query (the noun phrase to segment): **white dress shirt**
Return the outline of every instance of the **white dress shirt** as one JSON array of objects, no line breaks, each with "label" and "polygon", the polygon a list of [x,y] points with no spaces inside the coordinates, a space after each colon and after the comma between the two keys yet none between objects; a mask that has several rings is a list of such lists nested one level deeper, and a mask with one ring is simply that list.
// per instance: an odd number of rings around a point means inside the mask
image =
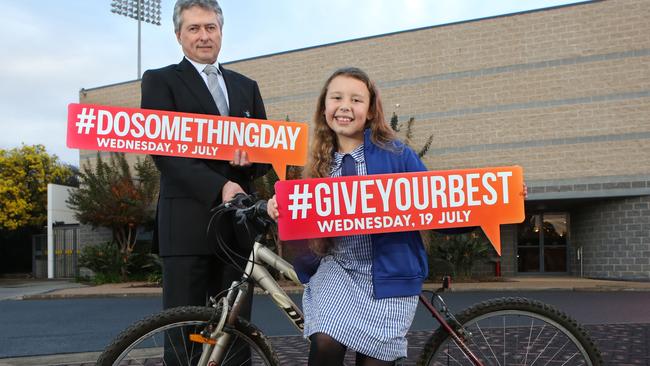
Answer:
[{"label": "white dress shirt", "polygon": [[[228,105],[230,108],[229,102],[228,93],[224,79],[220,68],[217,61],[213,64],[218,70],[218,81]],[[207,64],[202,64],[185,57],[197,70],[207,87],[208,85],[208,78],[207,74],[203,71]]]}]

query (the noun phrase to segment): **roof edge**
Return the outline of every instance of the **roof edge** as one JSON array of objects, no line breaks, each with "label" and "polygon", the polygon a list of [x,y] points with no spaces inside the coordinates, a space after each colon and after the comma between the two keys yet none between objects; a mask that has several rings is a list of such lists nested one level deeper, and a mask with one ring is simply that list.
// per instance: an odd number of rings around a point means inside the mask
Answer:
[{"label": "roof edge", "polygon": [[606,0],[582,0],[574,3],[554,6],[543,8],[534,9],[485,17],[453,22],[421,27],[369,36],[345,40],[312,46],[262,55],[236,60],[226,62],[221,64],[228,65],[248,61],[276,56],[286,54],[335,45],[365,40],[411,32],[456,25],[475,22],[492,19],[502,18],[557,9],[561,8],[577,6],[601,2]]}]

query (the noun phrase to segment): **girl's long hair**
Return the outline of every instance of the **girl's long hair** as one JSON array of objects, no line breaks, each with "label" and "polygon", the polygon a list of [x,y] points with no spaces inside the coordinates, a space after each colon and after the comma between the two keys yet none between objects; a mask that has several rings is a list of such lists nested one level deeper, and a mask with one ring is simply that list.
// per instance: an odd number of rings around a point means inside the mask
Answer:
[{"label": "girl's long hair", "polygon": [[[369,91],[370,97],[368,115],[373,117],[366,121],[364,129],[371,129],[371,141],[376,145],[389,150],[395,150],[393,142],[396,138],[395,133],[386,121],[380,97],[375,84],[364,71],[355,67],[347,67],[336,70],[326,81],[318,98],[313,120],[313,131],[307,163],[303,173],[304,178],[321,178],[330,176],[333,153],[339,149],[335,132],[330,129],[325,118],[325,103],[329,85],[334,78],[341,76],[353,78],[364,83]],[[316,254],[325,255],[331,250],[332,242],[328,239],[314,239],[310,241],[310,246]]]}]

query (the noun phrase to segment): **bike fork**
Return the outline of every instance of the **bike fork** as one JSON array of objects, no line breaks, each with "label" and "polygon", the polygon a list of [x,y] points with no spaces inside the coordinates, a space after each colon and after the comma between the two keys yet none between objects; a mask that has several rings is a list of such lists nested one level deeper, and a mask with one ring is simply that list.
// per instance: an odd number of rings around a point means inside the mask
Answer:
[{"label": "bike fork", "polygon": [[441,315],[432,303],[422,294],[419,294],[420,300],[427,308],[445,330],[452,338],[456,342],[463,352],[471,361],[475,366],[484,366],[484,364],[475,356],[462,339],[453,329],[448,323],[445,318]]},{"label": "bike fork", "polygon": [[210,333],[196,338],[196,342],[203,343],[203,350],[197,366],[215,366],[220,365],[232,342],[231,335],[223,331],[225,326],[235,326],[241,302],[249,289],[247,283],[237,286],[238,281],[234,281],[227,295],[221,299],[221,315],[218,323],[214,330]]}]

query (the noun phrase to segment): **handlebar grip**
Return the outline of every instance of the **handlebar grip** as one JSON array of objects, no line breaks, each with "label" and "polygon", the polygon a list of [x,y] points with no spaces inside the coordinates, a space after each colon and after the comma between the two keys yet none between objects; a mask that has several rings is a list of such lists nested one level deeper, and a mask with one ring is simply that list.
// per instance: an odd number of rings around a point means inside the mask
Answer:
[{"label": "handlebar grip", "polygon": [[255,205],[255,214],[259,217],[263,218],[264,220],[268,220],[273,221],[268,214],[267,207],[267,201],[265,200],[259,200]]}]

